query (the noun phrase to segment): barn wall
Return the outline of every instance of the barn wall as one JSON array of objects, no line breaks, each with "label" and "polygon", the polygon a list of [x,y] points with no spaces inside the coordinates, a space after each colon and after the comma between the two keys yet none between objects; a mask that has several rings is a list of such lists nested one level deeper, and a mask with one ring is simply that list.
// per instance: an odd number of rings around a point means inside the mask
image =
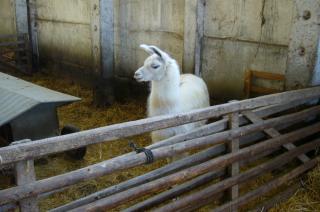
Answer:
[{"label": "barn wall", "polygon": [[[197,8],[201,2],[205,2],[203,18],[204,22],[203,42],[201,52],[202,76],[207,83],[212,97],[219,99],[238,99],[244,97],[244,72],[249,69],[285,74],[287,78],[286,86],[280,82],[271,83],[266,81],[256,82],[267,87],[288,89],[304,87],[311,81],[313,75],[313,67],[316,56],[316,45],[319,35],[319,11],[320,5],[317,0],[241,0],[226,1],[214,0],[69,0],[36,0],[37,13],[36,17],[40,59],[41,63],[50,67],[56,65],[67,74],[73,69],[78,76],[99,75],[109,76],[113,74],[121,77],[132,78],[133,72],[142,65],[147,54],[139,48],[140,43],[154,44],[166,51],[177,60],[183,72],[194,72],[195,56],[196,35],[200,35],[197,20],[201,14],[197,14]],[[0,33],[15,33],[15,15],[14,2],[20,0],[1,0],[0,5]],[[112,9],[105,6],[113,3],[113,14],[106,20],[100,21],[100,2],[105,3],[101,8]],[[101,33],[100,23],[112,25],[112,17],[114,28]],[[302,15],[306,9],[311,10],[311,20],[303,21]],[[101,58],[108,58],[108,64],[102,64],[102,67],[108,67],[115,70],[101,70]],[[306,47],[306,56],[299,56],[301,51],[300,46]],[[110,33],[114,35],[114,45],[111,39],[104,37]],[[110,46],[100,46],[105,44]]]},{"label": "barn wall", "polygon": [[16,33],[15,14],[15,1],[13,0],[1,0],[0,3],[0,34],[14,34]]},{"label": "barn wall", "polygon": [[160,0],[121,0],[116,2],[115,27],[115,64],[117,72],[117,75],[131,77],[136,69],[143,64],[144,59],[146,58],[147,54],[140,49],[139,45],[143,43],[157,45],[169,52],[175,58],[176,58],[181,67],[183,60],[184,24],[184,7],[185,0]]},{"label": "barn wall", "polygon": [[89,0],[37,0],[37,14],[38,31],[39,53],[41,62],[50,61],[56,64],[60,64],[64,66],[73,66],[85,71],[92,71],[93,64],[91,30],[91,4]]},{"label": "barn wall", "polygon": [[[228,1],[208,0],[205,15],[205,22],[203,64],[203,76],[209,87],[210,92],[217,98],[241,98],[244,94],[244,72],[249,69],[285,74],[289,41],[292,25],[292,20],[295,15],[294,5],[293,1],[289,0],[273,1],[275,0],[242,0]],[[275,87],[284,87],[278,82],[276,85],[268,85]]]}]

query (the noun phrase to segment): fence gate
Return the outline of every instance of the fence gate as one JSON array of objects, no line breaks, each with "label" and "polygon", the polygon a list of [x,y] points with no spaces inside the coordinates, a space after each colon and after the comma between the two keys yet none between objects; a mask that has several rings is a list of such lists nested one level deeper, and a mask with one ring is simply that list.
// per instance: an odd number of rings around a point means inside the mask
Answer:
[{"label": "fence gate", "polygon": [[[314,87],[305,89],[286,92],[218,105],[182,114],[156,117],[103,127],[72,134],[28,142],[23,141],[7,147],[0,148],[0,167],[4,167],[14,163],[17,176],[17,185],[0,191],[0,201],[1,209],[5,210],[19,206],[22,211],[38,211],[37,202],[51,194],[62,191],[72,185],[85,181],[146,164],[162,159],[178,155],[187,152],[193,152],[186,157],[139,176],[53,209],[50,211],[95,211],[117,209],[126,205],[125,211],[139,211],[150,209],[157,211],[191,211],[207,205],[214,211],[236,211],[254,200],[267,196],[266,201],[259,201],[250,208],[258,211],[265,210],[286,199],[299,187],[299,176],[317,166],[319,158],[316,149],[320,148],[320,140],[319,136],[320,126],[319,117],[320,107],[317,103],[320,97],[320,87]],[[160,129],[177,126],[214,117],[215,121],[186,133],[178,135],[143,148],[135,148],[136,152],[132,152],[73,171],[41,180],[37,180],[34,174],[33,159],[44,156],[102,142],[107,142]],[[249,184],[272,172],[272,177],[262,183]],[[268,195],[272,190],[273,196]]]}]

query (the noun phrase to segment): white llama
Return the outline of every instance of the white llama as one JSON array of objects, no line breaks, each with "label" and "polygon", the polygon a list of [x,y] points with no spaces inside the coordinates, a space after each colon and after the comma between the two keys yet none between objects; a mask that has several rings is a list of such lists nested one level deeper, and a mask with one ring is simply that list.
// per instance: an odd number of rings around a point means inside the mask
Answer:
[{"label": "white llama", "polygon": [[[149,46],[144,44],[139,46],[151,55],[145,60],[144,65],[135,72],[134,77],[138,82],[151,81],[151,92],[148,101],[148,116],[151,117],[161,115],[181,113],[204,107],[209,107],[209,96],[207,87],[204,81],[200,78],[191,74],[181,74],[177,62],[164,52],[155,46]],[[153,143],[162,140],[166,139],[180,133],[186,132],[205,124],[205,120],[201,122],[193,123],[177,127],[155,131],[151,133]]]}]

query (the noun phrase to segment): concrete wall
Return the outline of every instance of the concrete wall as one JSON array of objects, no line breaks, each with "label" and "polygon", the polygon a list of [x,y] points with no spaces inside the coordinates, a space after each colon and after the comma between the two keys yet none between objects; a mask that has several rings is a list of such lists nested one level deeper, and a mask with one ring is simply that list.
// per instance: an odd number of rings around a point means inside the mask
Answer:
[{"label": "concrete wall", "polygon": [[15,4],[14,0],[1,0],[0,3],[0,34],[15,34],[16,32],[15,10]]}]

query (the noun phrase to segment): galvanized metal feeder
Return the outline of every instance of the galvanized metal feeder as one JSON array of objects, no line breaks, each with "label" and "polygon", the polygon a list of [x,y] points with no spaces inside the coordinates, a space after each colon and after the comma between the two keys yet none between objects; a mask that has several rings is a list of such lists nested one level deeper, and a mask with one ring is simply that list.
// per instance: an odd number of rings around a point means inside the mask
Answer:
[{"label": "galvanized metal feeder", "polygon": [[[35,140],[65,134],[73,133],[80,130],[76,127],[69,125],[62,128],[61,133],[59,130],[59,124],[57,112],[58,107],[80,100],[80,98],[54,91],[31,83],[9,75],[0,72],[0,145],[4,146],[8,145],[14,141],[25,139]],[[87,151],[84,147],[67,153],[75,159],[82,159]]]}]

